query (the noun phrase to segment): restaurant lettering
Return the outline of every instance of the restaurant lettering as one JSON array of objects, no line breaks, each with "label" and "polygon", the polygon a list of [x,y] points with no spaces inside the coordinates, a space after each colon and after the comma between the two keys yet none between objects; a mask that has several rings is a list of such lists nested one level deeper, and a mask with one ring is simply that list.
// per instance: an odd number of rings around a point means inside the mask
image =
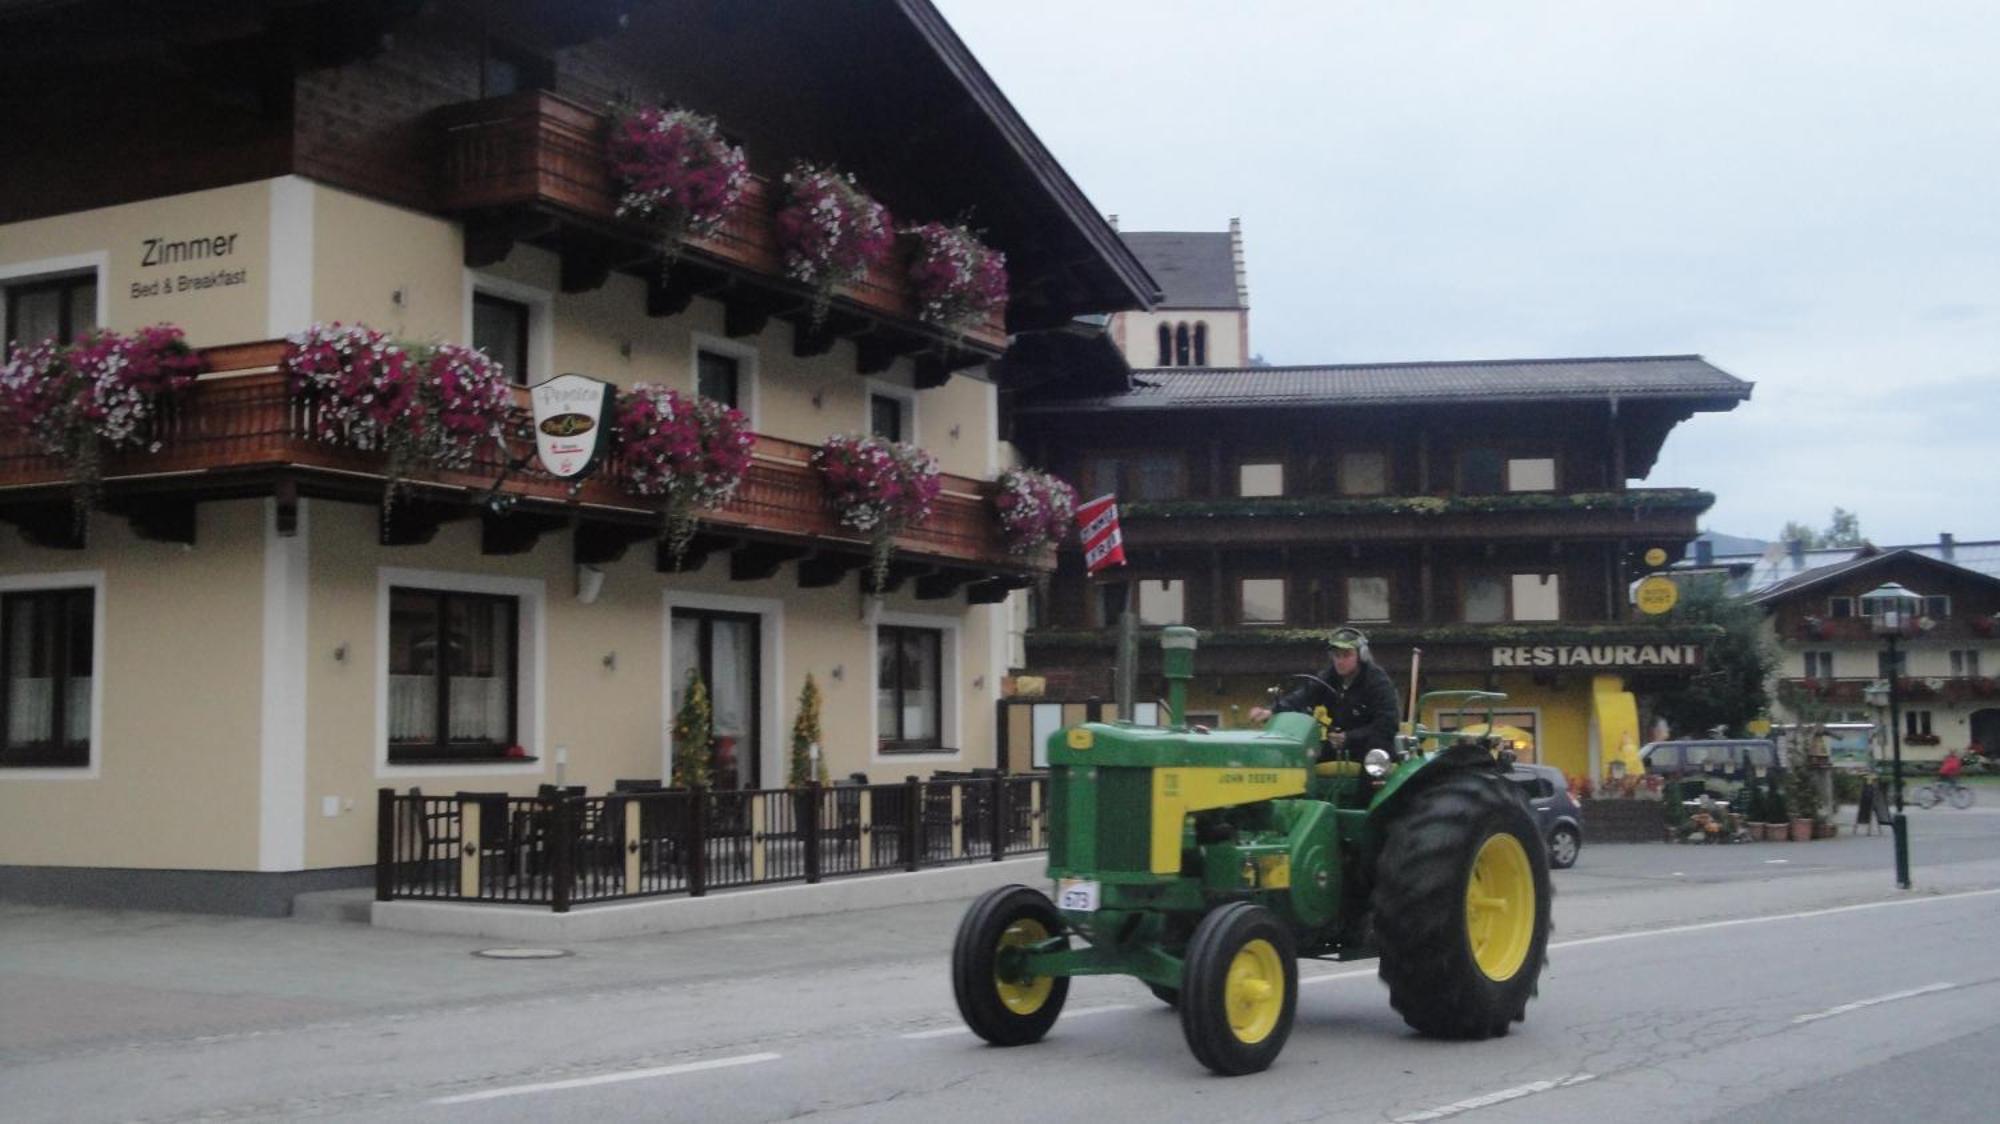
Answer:
[{"label": "restaurant lettering", "polygon": [[1490,664],[1496,668],[1619,667],[1694,667],[1700,663],[1700,646],[1691,644],[1622,644],[1618,645],[1554,645],[1494,647]]},{"label": "restaurant lettering", "polygon": [[[149,269],[228,258],[236,253],[240,231],[179,238],[155,237],[141,239],[140,247],[140,267]],[[225,264],[219,267],[190,273],[177,273],[131,282],[130,297],[134,300],[178,294],[197,293],[246,284],[248,280],[248,267],[230,268]]]}]

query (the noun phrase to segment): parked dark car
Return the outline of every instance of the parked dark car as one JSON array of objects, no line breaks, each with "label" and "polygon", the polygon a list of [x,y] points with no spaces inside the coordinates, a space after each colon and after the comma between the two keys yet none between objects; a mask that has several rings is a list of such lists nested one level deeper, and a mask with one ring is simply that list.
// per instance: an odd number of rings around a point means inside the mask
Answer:
[{"label": "parked dark car", "polygon": [[1532,764],[1515,764],[1509,771],[1508,778],[1525,792],[1534,810],[1548,844],[1550,867],[1559,869],[1572,867],[1579,855],[1583,839],[1581,810],[1569,793],[1567,779],[1561,770],[1552,766]]}]

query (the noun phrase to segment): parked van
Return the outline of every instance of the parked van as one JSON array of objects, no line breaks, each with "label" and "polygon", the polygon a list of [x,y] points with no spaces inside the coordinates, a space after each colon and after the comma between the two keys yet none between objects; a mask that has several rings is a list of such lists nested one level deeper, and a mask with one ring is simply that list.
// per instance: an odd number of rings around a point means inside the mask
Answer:
[{"label": "parked van", "polygon": [[1672,780],[1680,777],[1719,774],[1738,780],[1753,768],[1763,775],[1780,767],[1782,758],[1776,743],[1768,739],[1711,739],[1652,742],[1641,748],[1640,757],[1646,772]]}]

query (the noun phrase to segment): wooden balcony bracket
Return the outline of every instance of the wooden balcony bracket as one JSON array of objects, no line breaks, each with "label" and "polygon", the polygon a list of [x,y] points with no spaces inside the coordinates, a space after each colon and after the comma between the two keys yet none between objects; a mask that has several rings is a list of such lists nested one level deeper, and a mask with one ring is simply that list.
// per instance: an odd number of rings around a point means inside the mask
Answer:
[{"label": "wooden balcony bracket", "polygon": [[108,510],[115,514],[123,514],[135,536],[146,541],[192,546],[196,543],[197,503],[193,498],[151,496],[134,498]]},{"label": "wooden balcony bracket", "polygon": [[656,544],[655,570],[661,573],[689,573],[699,571],[713,553],[732,551],[744,541],[737,538],[706,533],[698,533],[686,549],[678,565],[675,564],[665,540],[661,540]]},{"label": "wooden balcony bracket", "polygon": [[570,516],[563,514],[523,512],[514,509],[503,514],[490,511],[481,511],[481,554],[490,556],[517,555],[531,552],[542,535],[562,528],[570,524]]},{"label": "wooden balcony bracket", "polygon": [[572,539],[573,562],[580,565],[603,565],[620,561],[630,545],[659,538],[665,529],[662,524],[631,524],[586,520],[577,524]]},{"label": "wooden balcony bracket", "polygon": [[920,600],[940,600],[952,597],[961,588],[981,577],[977,572],[954,568],[947,568],[935,573],[918,577],[915,587],[915,597]]},{"label": "wooden balcony bracket", "polygon": [[856,367],[857,373],[865,375],[881,373],[887,371],[897,359],[918,349],[916,345],[906,338],[900,339],[880,333],[857,338],[857,352]]},{"label": "wooden balcony bracket", "polygon": [[430,544],[442,524],[470,517],[474,509],[462,503],[437,501],[405,494],[399,496],[380,522],[379,543],[384,546],[402,546]]},{"label": "wooden balcony bracket", "polygon": [[838,584],[848,575],[866,566],[868,560],[865,554],[821,549],[801,560],[798,570],[798,585],[802,588],[827,588]]},{"label": "wooden balcony bracket", "polygon": [[1004,600],[1012,591],[1028,587],[1031,583],[1031,579],[1023,576],[1005,575],[973,583],[967,587],[967,601],[969,605],[995,604]]},{"label": "wooden balcony bracket", "polygon": [[740,546],[730,554],[729,567],[731,581],[755,581],[768,579],[774,576],[784,563],[805,557],[812,549],[803,545],[781,544],[757,542]]},{"label": "wooden balcony bracket", "polygon": [[729,338],[741,338],[760,334],[770,321],[772,311],[768,304],[758,300],[746,293],[732,292],[723,296],[724,310],[724,331]]},{"label": "wooden balcony bracket", "polygon": [[0,507],[0,519],[15,525],[22,539],[31,545],[53,549],[80,550],[86,546],[85,528],[79,525],[73,504],[67,499],[59,501]]}]

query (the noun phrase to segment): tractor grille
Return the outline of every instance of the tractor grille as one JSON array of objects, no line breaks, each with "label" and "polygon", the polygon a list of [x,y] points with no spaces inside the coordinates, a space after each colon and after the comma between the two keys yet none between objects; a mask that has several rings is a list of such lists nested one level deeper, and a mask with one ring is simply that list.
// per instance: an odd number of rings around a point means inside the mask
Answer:
[{"label": "tractor grille", "polygon": [[[1050,863],[1057,868],[1103,873],[1146,873],[1149,869],[1152,770],[1144,768],[1099,767],[1095,773],[1094,800],[1088,799],[1093,786],[1075,782],[1071,769],[1058,767],[1053,773],[1049,801],[1051,830]],[[1076,845],[1083,840],[1091,841],[1089,848]]]}]

